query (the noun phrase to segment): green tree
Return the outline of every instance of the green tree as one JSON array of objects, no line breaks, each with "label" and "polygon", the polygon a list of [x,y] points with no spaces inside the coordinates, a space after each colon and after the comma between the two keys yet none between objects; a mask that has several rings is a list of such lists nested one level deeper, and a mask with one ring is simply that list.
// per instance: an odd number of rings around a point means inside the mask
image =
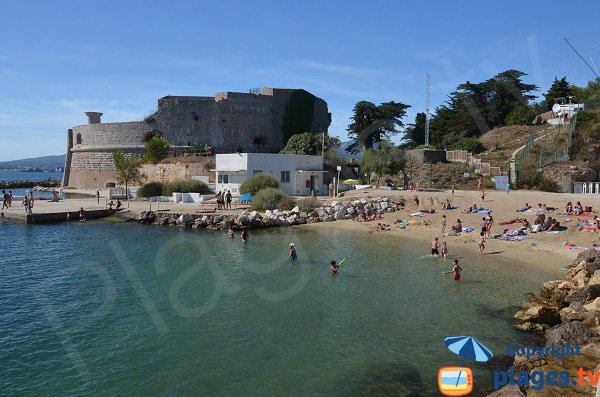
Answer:
[{"label": "green tree", "polygon": [[118,182],[125,185],[125,193],[127,197],[127,201],[129,201],[128,187],[129,183],[141,183],[145,178],[141,170],[141,167],[143,163],[143,159],[139,157],[126,157],[121,150],[118,150],[113,153],[113,160],[116,171]]},{"label": "green tree", "polygon": [[250,193],[254,195],[255,194],[262,190],[269,188],[277,189],[279,187],[279,183],[276,178],[270,175],[261,173],[253,176],[242,183],[239,188],[240,194]]},{"label": "green tree", "polygon": [[414,124],[409,124],[405,131],[405,135],[403,139],[405,142],[405,146],[410,147],[414,147],[425,144],[425,135],[426,117],[426,113],[420,112],[416,115]]},{"label": "green tree", "polygon": [[[320,155],[323,138],[321,134],[316,134],[309,132],[304,132],[306,133],[295,134],[291,136],[283,150],[280,152],[284,153],[288,153],[312,155]],[[325,151],[334,150],[340,146],[341,142],[339,138],[325,135],[324,139],[325,147]]]},{"label": "green tree", "polygon": [[509,114],[506,119],[506,125],[530,125],[533,121],[536,116],[536,112],[533,106],[529,105],[523,105],[519,106],[516,106]]},{"label": "green tree", "polygon": [[406,162],[403,152],[388,141],[382,141],[379,144],[377,149],[367,149],[364,154],[361,160],[361,169],[370,174],[375,174],[377,177],[377,188],[379,185],[380,180],[383,175],[395,175],[404,169]]},{"label": "green tree", "polygon": [[164,138],[156,136],[152,136],[146,143],[146,153],[145,160],[154,164],[158,163],[162,160],[168,157],[170,149],[169,145]]},{"label": "green tree", "polygon": [[566,79],[566,75],[559,80],[556,76],[553,82],[549,89],[544,95],[544,99],[543,104],[547,111],[551,110],[553,105],[556,98],[566,98],[574,95],[573,89],[570,83]]},{"label": "green tree", "polygon": [[377,106],[371,102],[365,101],[360,101],[355,106],[353,110],[354,114],[351,118],[351,122],[347,129],[349,137],[354,141],[346,150],[352,153],[358,153],[362,149],[372,149],[375,144],[400,132],[399,128],[405,127],[401,119],[406,115],[406,110],[410,105],[392,101],[383,103]]}]

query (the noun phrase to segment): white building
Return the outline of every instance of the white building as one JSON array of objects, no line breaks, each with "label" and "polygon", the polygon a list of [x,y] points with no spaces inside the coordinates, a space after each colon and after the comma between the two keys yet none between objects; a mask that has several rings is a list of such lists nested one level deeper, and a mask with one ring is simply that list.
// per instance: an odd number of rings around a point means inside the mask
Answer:
[{"label": "white building", "polygon": [[239,196],[239,186],[247,179],[254,175],[262,173],[271,175],[277,179],[281,190],[292,195],[310,195],[313,189],[320,195],[328,195],[327,187],[324,183],[324,175],[328,172],[323,170],[323,157],[317,156],[286,154],[251,153],[235,153],[233,154],[216,154],[216,191],[230,190],[233,196]]}]

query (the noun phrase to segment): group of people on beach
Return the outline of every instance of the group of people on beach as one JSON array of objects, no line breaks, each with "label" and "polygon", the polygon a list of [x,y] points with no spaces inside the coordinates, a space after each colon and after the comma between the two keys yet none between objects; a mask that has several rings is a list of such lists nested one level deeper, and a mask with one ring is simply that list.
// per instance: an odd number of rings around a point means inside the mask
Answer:
[{"label": "group of people on beach", "polygon": [[577,201],[576,205],[574,207],[571,201],[570,201],[566,204],[565,209],[565,214],[568,215],[580,215],[586,212],[591,212],[592,208],[590,207],[585,206],[585,207],[579,202],[581,201]]},{"label": "group of people on beach", "polygon": [[12,207],[12,202],[13,196],[12,191],[9,190],[7,193],[5,190],[2,190],[3,199],[3,203],[2,210]]},{"label": "group of people on beach", "polygon": [[232,196],[230,190],[226,190],[228,191],[219,191],[216,196],[217,208],[217,210],[231,210]]}]

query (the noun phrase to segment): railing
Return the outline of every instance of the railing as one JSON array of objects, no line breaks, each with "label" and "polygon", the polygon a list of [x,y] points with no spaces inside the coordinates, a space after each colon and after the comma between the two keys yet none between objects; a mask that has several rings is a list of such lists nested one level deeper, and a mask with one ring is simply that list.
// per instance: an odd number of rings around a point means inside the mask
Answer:
[{"label": "railing", "polygon": [[466,163],[470,166],[474,168],[475,173],[478,173],[485,176],[498,176],[502,174],[501,167],[494,167],[488,162],[482,162],[481,159],[476,158],[473,154],[464,150],[455,150],[453,151],[446,151],[446,160],[450,162],[457,162]]}]

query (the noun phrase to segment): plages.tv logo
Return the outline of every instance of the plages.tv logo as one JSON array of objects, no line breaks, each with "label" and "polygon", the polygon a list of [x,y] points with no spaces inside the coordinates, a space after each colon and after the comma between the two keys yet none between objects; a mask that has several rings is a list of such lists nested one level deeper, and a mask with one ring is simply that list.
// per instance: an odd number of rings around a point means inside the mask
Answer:
[{"label": "plages.tv logo", "polygon": [[[438,388],[441,393],[446,396],[464,396],[470,394],[473,389],[473,382],[474,382],[472,370],[461,363],[460,366],[451,366],[443,367],[438,370]],[[445,338],[444,343],[449,350],[458,355],[465,360],[469,360],[483,362],[490,360],[493,356],[493,352],[472,336],[451,336]]]}]

